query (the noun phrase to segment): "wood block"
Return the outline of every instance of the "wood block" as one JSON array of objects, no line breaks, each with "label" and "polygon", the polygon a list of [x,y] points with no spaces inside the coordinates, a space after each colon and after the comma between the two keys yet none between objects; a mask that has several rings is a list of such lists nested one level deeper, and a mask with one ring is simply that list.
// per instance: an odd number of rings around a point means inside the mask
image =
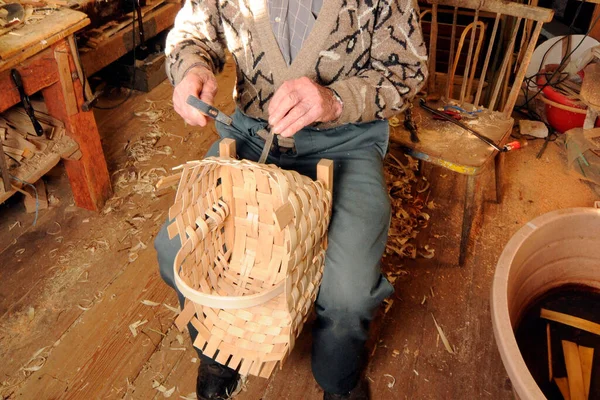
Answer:
[{"label": "wood block", "polygon": [[563,340],[562,343],[563,349],[569,384],[569,391],[571,400],[586,400],[585,390],[581,365],[578,347],[575,343]]},{"label": "wood block", "polygon": [[581,365],[583,379],[586,398],[589,398],[589,394],[591,382],[591,377],[593,365],[594,349],[586,347],[580,346],[578,347]]},{"label": "wood block", "polygon": [[570,400],[569,386],[568,379],[563,377],[564,378],[554,378],[554,380],[560,391],[562,395],[565,400]]},{"label": "wood block", "polygon": [[322,159],[317,165],[317,180],[323,183],[327,190],[332,191],[333,189],[333,168],[334,164],[332,160]]},{"label": "wood block", "polygon": [[36,193],[30,187],[26,187],[26,191],[31,195],[24,197],[24,203],[27,213],[34,213],[36,210],[36,206],[39,210],[43,210],[48,208],[48,204],[46,188],[44,183],[42,179],[39,179],[34,185],[36,189],[37,193],[37,207],[36,204]]},{"label": "wood block", "polygon": [[228,138],[226,138],[221,140],[219,144],[219,151],[220,157],[223,157],[236,158],[236,143],[234,139]]}]

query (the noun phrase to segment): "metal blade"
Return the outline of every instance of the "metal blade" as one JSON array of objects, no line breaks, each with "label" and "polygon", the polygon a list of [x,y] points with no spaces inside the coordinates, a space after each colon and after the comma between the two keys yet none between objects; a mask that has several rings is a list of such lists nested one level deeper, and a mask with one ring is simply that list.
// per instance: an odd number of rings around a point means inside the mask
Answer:
[{"label": "metal blade", "polygon": [[270,129],[266,129],[267,135],[266,133],[265,145],[263,149],[260,157],[258,161],[258,163],[265,163],[273,145],[274,140],[274,136],[275,136]]},{"label": "metal blade", "polygon": [[420,99],[420,106],[431,113],[440,117],[468,131],[482,141],[501,153],[507,150],[505,148],[501,148],[489,138],[485,136],[474,130],[465,124],[460,122],[456,120],[452,117],[444,113],[430,107],[426,103],[424,99]]}]

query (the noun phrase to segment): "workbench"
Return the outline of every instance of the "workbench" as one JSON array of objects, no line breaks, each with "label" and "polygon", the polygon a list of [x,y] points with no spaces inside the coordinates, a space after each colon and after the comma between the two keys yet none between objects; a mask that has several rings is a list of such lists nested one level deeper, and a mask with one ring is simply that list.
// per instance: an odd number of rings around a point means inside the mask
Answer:
[{"label": "workbench", "polygon": [[0,185],[0,204],[24,185],[21,181],[32,184],[63,160],[69,179],[76,205],[91,210],[100,210],[112,193],[109,175],[93,111],[83,112],[82,107],[84,100],[81,70],[73,57],[74,33],[90,23],[86,14],[66,8],[54,12],[35,24],[23,25],[10,33],[0,37],[0,113],[21,102],[18,90],[11,79],[10,72],[13,67],[20,72],[25,90],[28,96],[41,91],[49,115],[63,123],[66,134],[46,150],[35,157],[35,164],[17,168],[14,173],[13,190],[6,193]]}]

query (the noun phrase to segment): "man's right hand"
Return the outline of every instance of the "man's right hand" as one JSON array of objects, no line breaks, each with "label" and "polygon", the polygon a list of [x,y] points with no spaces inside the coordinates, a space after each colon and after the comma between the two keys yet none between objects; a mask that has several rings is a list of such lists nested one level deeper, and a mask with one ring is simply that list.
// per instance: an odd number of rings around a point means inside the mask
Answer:
[{"label": "man's right hand", "polygon": [[173,99],[174,110],[182,117],[187,124],[194,126],[206,126],[209,118],[185,102],[190,95],[198,97],[207,104],[212,105],[218,88],[216,79],[213,73],[207,68],[198,66],[191,69],[186,73],[184,77],[174,88]]}]

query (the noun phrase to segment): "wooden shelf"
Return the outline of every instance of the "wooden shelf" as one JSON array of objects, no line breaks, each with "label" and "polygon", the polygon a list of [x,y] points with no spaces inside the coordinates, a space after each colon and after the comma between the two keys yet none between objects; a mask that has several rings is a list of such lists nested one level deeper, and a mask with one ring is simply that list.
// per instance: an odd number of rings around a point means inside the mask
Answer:
[{"label": "wooden shelf", "polygon": [[[35,154],[32,158],[22,160],[21,164],[18,168],[8,171],[13,175],[22,181],[33,184],[47,173],[59,163],[61,159],[69,157],[78,151],[79,147],[76,142],[64,133],[59,139],[43,141],[47,146],[45,150]],[[0,204],[17,192],[16,190],[5,192],[2,185],[0,185]],[[25,185],[20,182],[13,180],[12,185],[20,189]]]},{"label": "wooden shelf", "polygon": [[[122,26],[111,24],[107,24],[86,34],[97,34],[96,39],[92,36],[94,48],[83,46],[81,48],[81,61],[87,76],[92,75],[132,50],[136,46],[140,44],[139,34],[135,36],[135,44],[132,37],[132,26],[130,17],[128,17],[128,21]],[[180,4],[165,2],[163,3],[148,5],[142,9],[145,14],[143,17],[143,26],[146,40],[150,39],[173,25],[176,14],[180,9]],[[138,28],[136,22],[136,34]]]}]

